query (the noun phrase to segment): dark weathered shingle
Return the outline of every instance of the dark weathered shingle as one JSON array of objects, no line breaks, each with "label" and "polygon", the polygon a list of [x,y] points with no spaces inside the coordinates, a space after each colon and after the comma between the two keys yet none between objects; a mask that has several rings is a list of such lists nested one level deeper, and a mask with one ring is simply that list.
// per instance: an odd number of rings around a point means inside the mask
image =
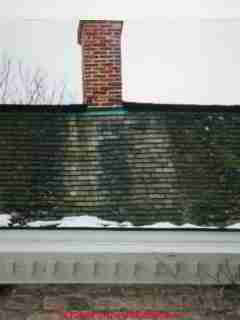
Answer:
[{"label": "dark weathered shingle", "polygon": [[162,221],[177,223],[191,222],[197,224],[222,225],[239,220],[240,188],[240,150],[239,146],[240,130],[240,118],[237,107],[212,107],[169,105],[141,105],[128,103],[122,108],[113,108],[97,110],[72,107],[45,107],[17,108],[6,107],[0,110],[0,207],[3,212],[17,211],[32,218],[52,218],[70,215],[88,214],[119,221],[127,220],[139,225]]}]

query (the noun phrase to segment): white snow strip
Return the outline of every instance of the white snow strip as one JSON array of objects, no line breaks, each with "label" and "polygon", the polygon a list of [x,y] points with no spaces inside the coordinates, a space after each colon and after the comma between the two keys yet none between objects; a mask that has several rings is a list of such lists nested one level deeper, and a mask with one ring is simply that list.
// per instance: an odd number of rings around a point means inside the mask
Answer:
[{"label": "white snow strip", "polygon": [[62,222],[60,221],[62,220],[59,220],[55,221],[36,221],[27,223],[27,226],[30,227],[44,227],[57,225]]},{"label": "white snow strip", "polygon": [[183,228],[198,228],[196,229],[202,228],[206,228],[217,229],[217,227],[213,226],[199,226],[187,223],[188,224],[184,224],[180,226],[176,226],[176,227]]},{"label": "white snow strip", "polygon": [[176,225],[168,222],[159,222],[151,225],[145,225],[140,227],[143,228],[170,228],[177,228],[179,229],[184,228],[188,229],[193,228],[199,229],[202,228],[217,229],[217,227],[213,226],[199,226],[187,223],[187,224],[180,225]]},{"label": "white snow strip", "polygon": [[156,223],[149,225],[145,225],[139,227],[143,228],[174,228],[177,226],[173,224],[168,222],[158,222],[160,223]]},{"label": "white snow strip", "polygon": [[11,219],[11,216],[7,214],[0,214],[0,227],[8,227],[9,224]]},{"label": "white snow strip", "polygon": [[240,229],[240,223],[235,223],[235,224],[228,226],[225,228],[231,229],[235,228],[236,229]]},{"label": "white snow strip", "polygon": [[[171,229],[194,228],[198,229],[205,228],[214,229],[218,229],[218,227],[212,226],[199,226],[188,223],[181,225],[176,225],[169,222],[160,222],[148,225],[138,226],[134,226],[130,221],[125,221],[120,223],[115,221],[107,220],[102,219],[97,217],[86,215],[78,216],[65,217],[61,220],[49,221],[33,221],[26,224],[26,226],[31,227],[39,227],[56,226],[60,228],[62,227],[71,228],[85,227],[94,228],[104,228],[102,227],[111,228],[152,228]],[[8,227],[11,219],[11,215],[5,214],[0,214],[0,227]],[[240,223],[236,223],[226,227],[226,229],[240,229]],[[13,225],[17,226],[18,224]]]},{"label": "white snow strip", "polygon": [[135,227],[132,223],[128,221],[125,221],[119,224],[120,227],[129,227],[130,228]]},{"label": "white snow strip", "polygon": [[114,221],[103,220],[99,218],[93,216],[83,215],[84,216],[70,217],[66,217],[62,219],[60,225],[59,223],[58,227],[101,227],[99,228],[106,227],[118,227],[119,225],[119,223]]}]

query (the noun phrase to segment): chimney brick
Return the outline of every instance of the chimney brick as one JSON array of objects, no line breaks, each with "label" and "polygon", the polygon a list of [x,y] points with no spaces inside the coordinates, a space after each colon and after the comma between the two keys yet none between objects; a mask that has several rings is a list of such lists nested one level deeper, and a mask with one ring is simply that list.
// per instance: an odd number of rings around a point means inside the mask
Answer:
[{"label": "chimney brick", "polygon": [[79,24],[78,33],[78,42],[82,47],[82,62],[83,84],[83,103],[92,106],[121,106],[122,102],[122,88],[121,65],[121,37],[123,22],[121,21],[103,20],[81,20]]}]

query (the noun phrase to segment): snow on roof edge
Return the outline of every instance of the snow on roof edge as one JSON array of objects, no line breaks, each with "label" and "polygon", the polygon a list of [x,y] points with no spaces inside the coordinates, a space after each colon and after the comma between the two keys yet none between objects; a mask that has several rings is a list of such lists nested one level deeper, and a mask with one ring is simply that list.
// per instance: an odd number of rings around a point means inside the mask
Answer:
[{"label": "snow on roof edge", "polygon": [[[212,229],[220,229],[215,226],[199,226],[188,223],[181,225],[176,225],[172,223],[168,222],[159,222],[152,224],[148,225],[136,226],[129,221],[119,222],[109,220],[105,220],[94,216],[84,215],[80,216],[75,216],[65,217],[60,220],[56,220],[42,221],[41,220],[28,222],[25,226],[32,228],[46,227],[55,226],[58,228],[78,228],[82,227],[91,228],[143,228],[147,228],[176,229],[201,229],[205,228]],[[11,220],[11,215],[7,214],[0,214],[0,227],[9,227]],[[236,223],[225,227],[227,229],[240,229],[240,223]],[[18,224],[13,225],[18,227]]]}]

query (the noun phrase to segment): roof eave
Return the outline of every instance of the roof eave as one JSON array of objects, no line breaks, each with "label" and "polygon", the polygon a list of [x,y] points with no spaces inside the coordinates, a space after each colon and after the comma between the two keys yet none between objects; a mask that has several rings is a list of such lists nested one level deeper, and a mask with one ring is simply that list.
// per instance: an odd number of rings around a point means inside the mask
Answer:
[{"label": "roof eave", "polygon": [[[236,276],[239,271],[240,261],[240,232],[202,231],[203,232],[179,230],[154,232],[150,230],[139,231],[79,230],[7,230],[1,230],[0,237],[1,246],[0,251],[0,284],[13,283],[79,283],[144,284],[230,284],[232,277],[239,285],[240,279]],[[233,274],[229,276],[229,269]]]}]

